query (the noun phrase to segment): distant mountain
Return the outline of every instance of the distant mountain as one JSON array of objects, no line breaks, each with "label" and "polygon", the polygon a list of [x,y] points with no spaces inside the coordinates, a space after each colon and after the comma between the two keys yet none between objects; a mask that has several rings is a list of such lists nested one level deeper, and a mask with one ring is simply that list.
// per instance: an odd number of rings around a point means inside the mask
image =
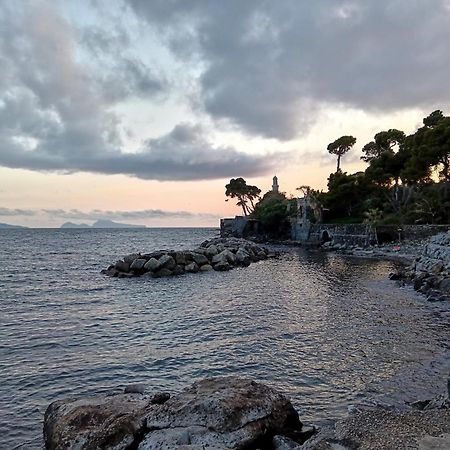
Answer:
[{"label": "distant mountain", "polygon": [[0,223],[0,229],[22,229],[27,228],[27,227],[15,225],[12,225],[4,223]]},{"label": "distant mountain", "polygon": [[91,228],[91,226],[87,224],[81,223],[83,224],[78,224],[71,222],[67,222],[63,224],[62,224],[60,228],[73,228],[77,229],[82,228]]},{"label": "distant mountain", "polygon": [[103,219],[95,222],[94,224],[90,225],[82,223],[83,224],[78,224],[70,222],[67,222],[62,225],[61,224],[61,228],[74,228],[78,229],[91,228],[97,228],[95,229],[102,228],[146,228],[146,225],[136,225],[120,223],[105,219]]}]

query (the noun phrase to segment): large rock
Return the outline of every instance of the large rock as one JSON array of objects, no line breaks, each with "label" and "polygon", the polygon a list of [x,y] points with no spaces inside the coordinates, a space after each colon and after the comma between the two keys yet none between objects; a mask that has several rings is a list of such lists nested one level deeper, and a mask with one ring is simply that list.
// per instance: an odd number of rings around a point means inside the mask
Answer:
[{"label": "large rock", "polygon": [[159,263],[160,268],[168,269],[169,270],[173,270],[176,266],[177,265],[175,260],[172,256],[165,254],[166,255],[162,255],[158,261]]},{"label": "large rock", "polygon": [[44,434],[45,446],[47,450],[87,450],[102,449],[127,450],[135,440],[135,436],[144,428],[146,410],[150,397],[140,394],[120,394],[111,396],[103,395],[87,398],[62,400],[52,403],[46,410],[44,420]]},{"label": "large rock", "polygon": [[246,379],[229,377],[206,379],[170,398],[165,394],[162,404],[154,401],[155,396],[143,393],[100,396],[75,400],[71,399],[54,402],[47,409],[45,414],[44,433],[47,450],[123,450],[127,449],[150,450],[210,449],[215,450],[273,448],[272,440],[275,435],[280,443],[283,435],[302,443],[295,436],[301,435],[302,425],[295,410],[287,398],[272,388]]},{"label": "large rock", "polygon": [[208,258],[203,254],[194,252],[193,255],[193,259],[196,264],[200,267],[203,265],[208,264],[209,262]]},{"label": "large rock", "polygon": [[143,258],[140,258],[136,259],[131,263],[130,270],[137,274],[141,274],[145,272],[145,271],[144,267],[147,262],[147,260]]},{"label": "large rock", "polygon": [[144,268],[145,270],[150,272],[154,272],[159,269],[160,265],[158,260],[156,258],[152,257],[145,263]]}]

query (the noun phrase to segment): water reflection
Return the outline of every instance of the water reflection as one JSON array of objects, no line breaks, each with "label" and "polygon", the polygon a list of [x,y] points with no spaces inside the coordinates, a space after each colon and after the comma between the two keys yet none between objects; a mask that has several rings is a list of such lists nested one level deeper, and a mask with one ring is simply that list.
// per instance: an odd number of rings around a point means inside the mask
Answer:
[{"label": "water reflection", "polygon": [[359,260],[295,249],[281,258],[258,263],[232,272],[189,275],[174,279],[138,280],[108,279],[98,273],[119,255],[132,251],[178,246],[193,247],[212,233],[200,230],[152,230],[43,232],[28,230],[24,234],[2,234],[0,258],[0,284],[3,288],[0,336],[3,388],[0,394],[0,431],[8,443],[32,440],[25,448],[37,448],[35,437],[40,435],[42,415],[49,401],[75,393],[90,393],[117,389],[131,382],[141,382],[167,389],[177,389],[206,376],[232,374],[252,377],[272,384],[290,395],[306,421],[324,421],[345,414],[349,403],[374,401],[392,403],[444,391],[448,369],[448,326],[450,314],[445,305],[428,305],[408,290],[401,290],[385,278],[394,266],[391,262]]}]

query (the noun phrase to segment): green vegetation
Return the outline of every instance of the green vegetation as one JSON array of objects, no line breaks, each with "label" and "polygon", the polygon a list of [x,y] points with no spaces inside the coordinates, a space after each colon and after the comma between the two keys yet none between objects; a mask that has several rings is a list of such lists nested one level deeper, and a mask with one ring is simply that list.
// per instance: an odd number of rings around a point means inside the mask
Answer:
[{"label": "green vegetation", "polygon": [[242,207],[244,216],[247,216],[253,212],[255,208],[255,200],[259,199],[259,195],[261,192],[261,190],[255,186],[251,185],[247,185],[246,181],[240,177],[241,178],[231,179],[230,182],[226,185],[226,189],[225,196],[232,198],[238,198],[237,205]]},{"label": "green vegetation", "polygon": [[340,163],[341,157],[351,149],[356,142],[356,138],[352,136],[342,136],[333,142],[329,144],[327,148],[330,154],[337,155],[337,172],[341,171],[340,170]]},{"label": "green vegetation", "polygon": [[[377,226],[384,224],[435,224],[450,223],[450,118],[443,115],[442,111],[436,110],[423,119],[423,126],[407,137],[402,130],[391,129],[377,133],[372,141],[363,146],[361,159],[369,164],[366,170],[352,174],[343,173],[340,167],[340,158],[354,146],[356,139],[352,136],[343,136],[328,145],[327,150],[332,154],[337,155],[337,170],[328,177],[328,190],[324,192],[315,191],[306,186],[299,188],[310,201],[310,221],[321,220],[331,223],[366,223],[376,231]],[[289,233],[290,219],[297,214],[295,202],[286,198],[285,194],[269,191],[260,199],[261,190],[254,186],[248,185],[243,178],[232,179],[226,186],[226,196],[239,199],[237,204],[242,207],[244,215],[259,220],[267,234],[280,237]]]},{"label": "green vegetation", "polygon": [[377,224],[382,223],[400,224],[405,223],[430,223],[437,224],[450,222],[450,118],[443,115],[442,111],[436,110],[423,120],[423,126],[407,137],[401,130],[391,129],[377,133],[372,141],[363,146],[361,159],[368,163],[367,169],[363,172],[348,174],[340,170],[339,160],[340,148],[345,149],[344,154],[354,143],[349,136],[344,136],[328,146],[328,151],[338,155],[338,169],[328,179],[328,192],[316,192],[316,196],[325,210],[325,222],[354,223],[367,221],[377,210]]}]

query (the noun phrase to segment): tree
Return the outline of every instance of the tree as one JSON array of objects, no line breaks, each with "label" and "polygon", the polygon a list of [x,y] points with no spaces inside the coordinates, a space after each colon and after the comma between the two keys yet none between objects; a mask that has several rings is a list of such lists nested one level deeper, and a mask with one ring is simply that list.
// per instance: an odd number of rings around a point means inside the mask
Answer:
[{"label": "tree", "polygon": [[261,191],[258,187],[251,185],[247,185],[246,181],[240,177],[235,179],[230,179],[230,182],[226,186],[225,196],[232,198],[237,198],[238,200],[237,205],[242,207],[244,216],[247,216],[254,211],[255,205],[254,203],[255,199],[259,199],[259,195]]},{"label": "tree", "polygon": [[340,160],[343,155],[349,151],[352,146],[356,143],[356,139],[352,136],[343,136],[328,145],[327,149],[331,155],[332,154],[337,155],[337,172],[341,171],[340,170]]},{"label": "tree", "polygon": [[374,140],[364,146],[362,150],[365,154],[361,158],[363,161],[368,162],[380,157],[383,152],[390,151],[394,154],[394,147],[396,146],[400,147],[403,143],[405,139],[405,132],[395,129],[390,129],[387,131],[383,131],[378,133],[374,136]]},{"label": "tree", "polygon": [[289,221],[290,212],[288,208],[289,201],[283,193],[276,193],[269,190],[256,205],[251,218],[258,219],[261,223],[265,232],[273,236],[283,236],[288,237],[290,232],[290,219]]}]

